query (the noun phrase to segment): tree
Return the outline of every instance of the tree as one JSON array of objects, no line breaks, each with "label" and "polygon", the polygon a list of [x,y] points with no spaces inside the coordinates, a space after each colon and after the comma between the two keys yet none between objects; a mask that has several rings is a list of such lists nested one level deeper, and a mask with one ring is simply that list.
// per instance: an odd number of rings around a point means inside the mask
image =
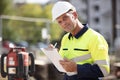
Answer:
[{"label": "tree", "polygon": [[[11,0],[2,0],[0,1],[0,15],[11,14],[15,11],[12,10],[12,1]],[[12,11],[11,10],[12,10]]]},{"label": "tree", "polygon": [[[40,22],[34,22],[20,21],[10,20],[6,20],[8,21],[4,21],[4,26],[6,26],[2,28],[4,28],[3,31],[3,38],[9,40],[16,42],[18,42],[22,40],[28,41],[28,42],[32,43],[36,43],[38,41],[43,41],[41,36],[41,32],[42,28],[48,27],[46,25],[46,23]],[[10,11],[14,10],[13,14],[17,16],[27,17],[36,18],[42,18],[51,19],[51,12],[52,4],[47,5],[43,7],[37,4],[24,4],[22,5],[14,8]],[[49,32],[51,36],[51,40],[50,38],[51,42],[52,40],[56,40],[60,38],[61,37],[57,35],[61,35],[62,31],[59,27],[55,27],[58,26],[56,23],[50,23]],[[7,33],[8,32],[10,33]]]},{"label": "tree", "polygon": [[0,14],[1,16],[4,12],[6,8],[7,4],[6,0],[1,0],[0,5]]}]

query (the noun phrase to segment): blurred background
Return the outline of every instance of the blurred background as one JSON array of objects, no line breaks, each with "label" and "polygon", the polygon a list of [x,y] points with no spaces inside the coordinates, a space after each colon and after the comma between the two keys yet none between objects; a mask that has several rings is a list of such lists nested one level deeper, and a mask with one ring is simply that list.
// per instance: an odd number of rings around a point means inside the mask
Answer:
[{"label": "blurred background", "polygon": [[[36,60],[35,62],[36,64],[36,76],[33,77],[33,80],[62,80],[62,74],[57,71],[46,56],[41,52],[40,48],[44,48],[48,46],[50,43],[55,44],[55,42],[58,42],[57,48],[59,49],[60,43],[62,37],[65,33],[59,26],[58,24],[52,22],[51,9],[53,5],[57,0],[1,0],[0,5],[0,54],[6,53],[7,54],[11,46],[12,47],[17,46],[26,47],[27,51],[29,52],[33,52]],[[64,1],[68,1],[76,7],[79,17],[80,21],[84,24],[88,24],[89,26],[103,35],[107,41],[109,45],[109,51],[111,68],[111,72],[109,76],[104,79],[107,80],[116,80],[120,78],[120,59],[119,61],[120,53],[120,4],[120,0],[62,0]],[[59,76],[59,77],[56,76],[60,75]],[[4,80],[2,79],[0,79],[0,80]]]}]

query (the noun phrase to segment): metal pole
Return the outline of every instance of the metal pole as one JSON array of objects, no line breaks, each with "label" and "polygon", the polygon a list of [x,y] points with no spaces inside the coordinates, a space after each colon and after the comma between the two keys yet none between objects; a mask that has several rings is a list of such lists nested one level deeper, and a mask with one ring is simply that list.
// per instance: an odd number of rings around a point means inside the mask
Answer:
[{"label": "metal pole", "polygon": [[0,15],[0,56],[2,53],[2,17]]},{"label": "metal pole", "polygon": [[91,1],[87,0],[87,22],[90,26],[90,2]]},{"label": "metal pole", "polygon": [[48,34],[47,43],[48,45],[50,42],[50,23],[48,22],[46,22],[46,27],[48,32],[47,36]]},{"label": "metal pole", "polygon": [[113,29],[113,43],[116,37],[116,0],[112,0],[112,19],[113,25],[112,25],[113,27],[112,31]]}]

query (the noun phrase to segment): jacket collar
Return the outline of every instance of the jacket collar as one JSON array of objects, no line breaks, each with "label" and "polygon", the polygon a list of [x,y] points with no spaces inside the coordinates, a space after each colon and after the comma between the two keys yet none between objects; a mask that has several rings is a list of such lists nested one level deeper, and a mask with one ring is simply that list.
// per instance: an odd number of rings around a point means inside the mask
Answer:
[{"label": "jacket collar", "polygon": [[72,36],[71,32],[68,37],[70,40],[71,36],[72,38],[75,37],[77,39],[83,35],[88,29],[88,25],[86,24],[82,24],[85,26],[74,36]]}]

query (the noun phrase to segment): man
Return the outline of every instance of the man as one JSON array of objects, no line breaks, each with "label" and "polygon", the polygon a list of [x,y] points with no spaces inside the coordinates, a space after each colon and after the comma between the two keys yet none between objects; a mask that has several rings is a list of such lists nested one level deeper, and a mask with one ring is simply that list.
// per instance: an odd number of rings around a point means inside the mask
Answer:
[{"label": "man", "polygon": [[59,52],[60,54],[64,59],[65,60],[60,60],[60,63],[67,72],[66,74],[65,72],[64,80],[99,80],[103,77],[109,74],[110,71],[109,66],[108,48],[108,46],[106,40],[103,38],[104,37],[92,29],[88,27],[89,26],[85,24],[83,25],[78,19],[78,15],[76,11],[75,7],[68,2],[62,1],[57,1],[59,2],[55,3],[52,9],[52,17],[54,22],[56,19],[57,23],[61,26],[61,28],[67,32],[62,39],[60,50]]}]

